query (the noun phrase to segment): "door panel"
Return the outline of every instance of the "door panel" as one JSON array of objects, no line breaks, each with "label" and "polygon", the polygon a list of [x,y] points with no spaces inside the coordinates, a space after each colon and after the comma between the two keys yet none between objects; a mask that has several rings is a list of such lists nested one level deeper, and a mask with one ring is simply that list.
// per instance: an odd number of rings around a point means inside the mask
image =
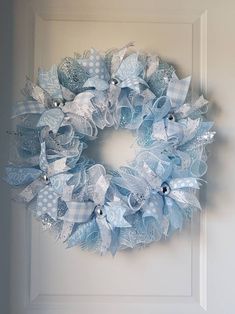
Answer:
[{"label": "door panel", "polygon": [[[225,257],[220,254],[224,249],[222,239],[228,243],[227,224],[228,215],[221,216],[221,198],[220,181],[213,176],[217,163],[214,153],[209,162],[209,190],[203,190],[200,196],[205,212],[194,216],[192,224],[188,223],[183,231],[166,241],[154,244],[144,249],[118,253],[115,257],[107,256],[103,257],[75,248],[68,250],[51,235],[43,231],[41,227],[24,208],[14,204],[12,219],[13,230],[12,261],[12,314],[39,313],[47,314],[104,313],[157,313],[180,314],[193,313],[197,314],[207,312],[212,314],[233,313],[230,292],[226,293],[228,301],[226,307],[218,297],[219,293],[225,294],[214,279],[219,266],[223,266]],[[15,54],[15,90],[22,88],[25,74],[35,77],[39,66],[48,68],[54,63],[59,63],[64,56],[73,56],[74,51],[80,53],[91,47],[104,51],[113,47],[120,47],[133,40],[137,49],[154,52],[167,61],[174,64],[180,77],[192,74],[192,89],[197,92],[209,90],[208,95],[212,100],[217,99],[217,106],[221,107],[224,91],[228,92],[224,113],[214,115],[218,122],[218,127],[222,126],[229,112],[230,95],[226,84],[221,84],[219,76],[225,74],[214,49],[218,32],[224,45],[228,44],[228,39],[218,27],[214,29],[220,11],[225,21],[224,10],[216,9],[214,4],[197,1],[181,1],[178,7],[174,1],[124,1],[112,3],[105,1],[68,1],[62,0],[33,1],[15,0],[15,8],[17,15],[14,19],[19,22],[15,27],[15,44],[18,48]],[[230,159],[232,151],[227,145],[227,155],[220,155],[223,164]],[[225,182],[229,175],[226,169],[221,176]],[[233,127],[229,122],[226,127],[226,136]],[[223,282],[224,271],[220,269],[218,276]],[[103,152],[108,159],[110,147]],[[228,73],[229,61],[225,60],[225,66]],[[224,234],[221,240],[217,230]],[[218,91],[217,87],[221,85],[222,91]],[[231,208],[228,202],[226,208]],[[24,12],[20,10],[24,5]],[[217,191],[215,196],[213,188]],[[231,4],[234,11],[235,6]]]},{"label": "door panel", "polygon": [[[160,245],[154,246],[141,252],[125,252],[117,255],[114,259],[110,257],[102,258],[73,249],[70,251],[64,250],[63,245],[55,247],[54,243],[40,231],[40,245],[37,249],[40,253],[40,266],[44,270],[40,282],[43,294],[53,294],[86,295],[99,295],[100,297],[108,295],[138,295],[191,296],[191,239],[190,229],[184,235],[170,241],[168,245]],[[192,25],[188,24],[137,23],[83,22],[45,21],[38,17],[36,26],[35,39],[36,46],[35,53],[35,67],[37,71],[38,65],[48,67],[54,62],[59,63],[63,56],[73,56],[74,51],[81,52],[90,47],[106,50],[110,47],[119,47],[134,39],[138,48],[157,52],[172,62],[177,64],[185,76],[192,72]],[[182,38],[176,47],[174,40],[175,36]],[[71,265],[66,272],[63,272],[64,265]],[[32,250],[35,251],[35,242],[32,242]],[[57,280],[62,281],[64,285],[58,285]],[[74,274],[77,262],[79,266]],[[59,256],[61,263],[56,263]],[[151,281],[152,276],[157,281]],[[163,268],[167,273],[162,273]],[[110,150],[104,153],[109,154]],[[82,285],[77,284],[80,281]],[[164,32],[165,36],[161,36]]]}]

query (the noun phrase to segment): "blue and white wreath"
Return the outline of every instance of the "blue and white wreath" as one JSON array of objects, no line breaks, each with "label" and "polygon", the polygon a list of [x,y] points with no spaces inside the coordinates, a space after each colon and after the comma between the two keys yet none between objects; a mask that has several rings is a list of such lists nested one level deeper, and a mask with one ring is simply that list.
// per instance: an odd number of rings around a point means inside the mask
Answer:
[{"label": "blue and white wreath", "polygon": [[[205,146],[213,141],[215,132],[210,131],[214,123],[206,121],[203,115],[206,111],[208,103],[202,96],[193,102],[189,94],[190,78],[178,79],[174,67],[161,60],[157,56],[135,51],[130,44],[118,50],[114,49],[102,54],[93,49],[73,58],[67,57],[57,66],[53,66],[49,71],[39,70],[37,84],[27,79],[23,92],[25,99],[14,106],[13,115],[16,127],[16,157],[6,168],[6,181],[11,185],[20,189],[17,198],[25,202],[27,206],[46,228],[54,231],[58,237],[70,247],[77,246],[104,254],[109,251],[113,254],[118,250],[144,246],[169,236],[176,230],[182,228],[185,220],[190,219],[194,211],[201,208],[196,196],[201,180],[207,169]],[[135,159],[127,165],[115,170],[107,168],[86,157],[86,148],[98,137],[99,129],[110,128],[126,128],[135,134],[138,147]]]}]

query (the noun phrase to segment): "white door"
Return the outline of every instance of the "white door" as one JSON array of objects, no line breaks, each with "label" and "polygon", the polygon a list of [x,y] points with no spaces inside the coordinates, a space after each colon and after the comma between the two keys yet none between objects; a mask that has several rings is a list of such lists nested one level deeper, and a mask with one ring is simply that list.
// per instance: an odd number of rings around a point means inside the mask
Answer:
[{"label": "white door", "polygon": [[46,67],[59,62],[63,56],[73,56],[73,52],[81,52],[92,47],[103,50],[113,47],[120,47],[132,40],[136,43],[136,48],[156,52],[163,58],[176,65],[180,77],[192,74],[194,88],[203,92],[212,103],[211,115],[216,121],[217,137],[216,142],[211,149],[211,155],[209,160],[208,187],[204,186],[201,195],[203,213],[194,217],[192,225],[187,225],[184,231],[163,243],[152,244],[149,248],[138,251],[118,253],[114,259],[110,256],[101,257],[91,253],[82,251],[78,248],[67,250],[50,235],[42,231],[40,225],[32,220],[29,213],[21,206],[13,204],[12,216],[11,314],[128,314],[133,313],[140,314],[231,314],[235,313],[235,259],[234,240],[235,236],[234,179],[233,153],[235,154],[233,143],[235,131],[233,94],[235,85],[234,70],[235,45],[234,40],[235,18],[235,1],[203,0],[121,0],[117,1],[99,0],[15,0],[14,79],[15,98],[23,86],[25,75],[33,77],[39,66]]}]

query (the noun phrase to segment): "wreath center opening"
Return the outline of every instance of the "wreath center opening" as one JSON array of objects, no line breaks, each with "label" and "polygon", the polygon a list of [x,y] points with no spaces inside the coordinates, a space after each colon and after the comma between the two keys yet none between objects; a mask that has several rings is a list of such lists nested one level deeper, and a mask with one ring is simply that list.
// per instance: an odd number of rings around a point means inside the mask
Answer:
[{"label": "wreath center opening", "polygon": [[113,128],[106,128],[103,130],[99,130],[97,138],[93,141],[89,142],[88,148],[85,151],[85,155],[96,162],[102,164],[107,167],[113,169],[117,169],[121,166],[125,166],[135,158],[136,152],[138,146],[136,142],[136,137],[134,133],[129,130],[125,129],[120,129],[116,130]]}]

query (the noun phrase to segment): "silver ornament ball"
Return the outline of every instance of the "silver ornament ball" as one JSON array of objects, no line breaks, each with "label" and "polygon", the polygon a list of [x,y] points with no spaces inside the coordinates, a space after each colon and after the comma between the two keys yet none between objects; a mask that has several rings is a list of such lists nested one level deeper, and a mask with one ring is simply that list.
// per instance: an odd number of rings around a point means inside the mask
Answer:
[{"label": "silver ornament ball", "polygon": [[95,209],[95,211],[98,216],[102,216],[103,214],[102,206],[101,205],[97,205]]},{"label": "silver ornament ball", "polygon": [[114,79],[111,79],[111,83],[112,85],[116,85],[120,82],[115,78],[112,78]]},{"label": "silver ornament ball", "polygon": [[160,189],[161,193],[161,194],[166,195],[168,195],[170,193],[170,189],[169,185],[165,182],[161,185],[161,191]]},{"label": "silver ornament ball", "polygon": [[53,106],[56,108],[62,106],[64,106],[64,101],[61,99],[54,99],[53,102]]},{"label": "silver ornament ball", "polygon": [[45,174],[44,175],[43,173],[42,178],[45,182],[48,182],[49,180],[48,176]]},{"label": "silver ornament ball", "polygon": [[175,120],[175,116],[174,115],[170,113],[169,115],[168,113],[167,119],[170,121],[174,122]]}]

